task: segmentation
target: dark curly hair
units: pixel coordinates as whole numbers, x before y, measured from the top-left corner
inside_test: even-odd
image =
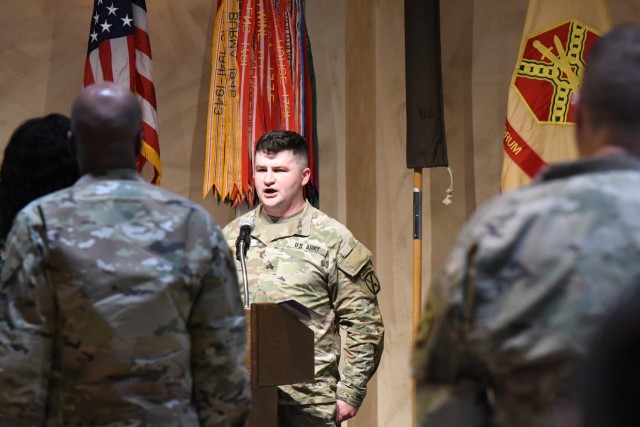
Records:
[[[0,170],[0,239],[5,239],[11,227],[16,214],[31,201],[39,197],[71,185],[79,178],[79,171],[77,162],[68,149],[66,136],[70,126],[70,118],[56,113],[28,120],[19,126],[13,133],[4,151],[4,156]]]

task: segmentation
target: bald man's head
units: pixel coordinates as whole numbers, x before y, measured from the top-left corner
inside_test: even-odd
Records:
[[[72,106],[71,119],[71,145],[75,152],[82,173],[119,168],[134,168],[141,148],[142,115],[141,107],[135,95],[130,91],[113,83],[99,83],[87,87],[79,94]]]

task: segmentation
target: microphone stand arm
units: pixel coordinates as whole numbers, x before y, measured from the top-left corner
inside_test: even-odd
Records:
[[[249,308],[250,306],[249,301],[248,278],[246,263],[246,256],[245,243],[244,239],[241,239],[238,246],[238,253],[241,266],[242,277],[243,283],[244,307]]]

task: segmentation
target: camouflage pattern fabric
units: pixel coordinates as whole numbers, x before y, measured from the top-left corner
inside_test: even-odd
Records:
[[[19,213],[7,241],[7,254],[0,294],[0,425],[23,426],[218,426],[243,425],[250,405],[250,385],[244,362],[246,350],[246,324],[233,263],[220,229],[203,209],[189,201],[143,181],[134,170],[115,170],[104,174],[84,175],[74,186],[36,200]]]
[[[6,255],[5,251],[6,243],[5,239],[0,239],[0,274],[4,266]]]
[[[281,405],[278,409],[278,427],[335,427],[336,425],[334,421],[336,409],[334,402],[329,404],[293,405]]]
[[[630,158],[611,156],[584,160],[550,167],[532,186],[504,194],[486,205],[475,214],[463,230],[439,277],[433,284],[422,321],[414,353],[414,366],[419,392],[418,425],[444,427],[457,426],[540,427],[567,426],[560,420],[571,411],[570,384],[573,371],[587,344],[590,336],[613,302],[627,289],[640,282],[640,163]]]
[[[251,302],[280,302],[293,299],[319,314],[321,318],[306,324],[315,333],[315,382],[280,387],[279,404],[310,404],[335,402],[336,397],[354,406],[360,406],[365,395],[367,383],[377,369],[383,348],[384,329],[376,295],[381,288],[371,265],[371,253],[341,224],[313,207],[307,202],[302,211],[288,218],[282,218],[275,223],[263,212],[261,205],[226,226],[223,231],[235,258],[235,241],[239,232],[239,223],[244,218],[251,219],[255,225],[249,250],[246,257]],[[341,379],[338,367],[341,350],[339,327],[343,327],[347,333],[344,345],[345,363]],[[240,263],[236,261],[237,271],[241,274]]]

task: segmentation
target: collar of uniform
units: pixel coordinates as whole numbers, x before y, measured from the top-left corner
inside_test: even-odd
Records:
[[[640,171],[640,162],[631,155],[626,156],[617,154],[617,155],[598,156],[582,159],[575,161],[556,164],[548,167],[541,172],[536,178],[536,182],[543,182],[558,179],[566,178],[571,176],[590,173],[630,170]]]
[[[137,171],[134,169],[130,169],[125,168],[121,169],[115,169],[100,171],[94,171],[87,173],[80,178],[77,183],[80,184],[86,183],[94,181],[107,180],[131,180],[144,181]]]
[[[295,214],[290,217],[282,218],[278,223],[273,223],[268,216],[263,211],[263,206],[261,203],[254,212],[255,231],[252,235],[262,242],[267,242],[276,240],[282,238],[294,236],[309,236],[311,228],[312,211],[310,202],[306,201],[302,211]]]

